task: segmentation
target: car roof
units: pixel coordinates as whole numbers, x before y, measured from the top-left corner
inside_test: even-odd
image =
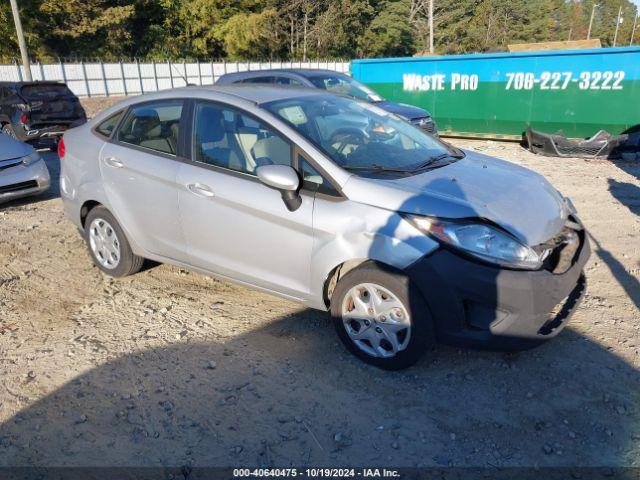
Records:
[[[190,86],[171,89],[143,95],[131,98],[134,101],[126,103],[136,103],[156,99],[178,98],[182,97],[193,98],[209,98],[211,93],[215,93],[235,97],[259,105],[267,102],[319,95],[318,90],[302,87],[280,86],[274,86],[258,84],[231,84],[217,85],[207,86]]]
[[[281,86],[275,86],[256,84],[217,84],[206,86],[200,86],[194,85],[164,90],[127,97],[98,113],[92,120],[99,122],[118,111],[138,104],[160,100],[167,100],[183,98],[188,98],[208,100],[225,100],[233,102],[233,99],[243,101],[251,104],[259,105],[273,101],[332,94],[327,92],[303,87]]]
[[[228,73],[221,76],[220,78],[232,78],[234,79],[259,77],[273,75],[285,75],[300,76],[306,78],[311,78],[319,76],[334,75],[336,74],[341,75],[345,75],[344,73],[333,70],[321,69],[292,69],[271,69],[235,72]]]
[[[63,82],[52,80],[54,81],[30,81],[32,82],[26,81],[0,81],[0,86],[9,87],[25,86],[50,85],[54,85],[65,86],[67,85]]]

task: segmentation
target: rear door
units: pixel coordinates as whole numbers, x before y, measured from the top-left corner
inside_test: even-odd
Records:
[[[314,195],[303,194],[301,207],[293,212],[288,211],[279,192],[262,184],[256,176],[256,167],[269,164],[292,164],[294,147],[274,129],[239,109],[211,102],[200,101],[195,103],[192,140],[192,160],[182,164],[179,176],[181,187],[179,198],[181,223],[193,265],[244,282],[297,298],[306,298],[309,292],[310,260],[313,241],[312,222]]]
[[[151,253],[180,261],[187,261],[187,256],[178,220],[178,192],[176,180],[180,163],[179,158],[182,153],[179,147],[183,118],[186,114],[185,102],[179,99],[149,102],[135,105],[130,108],[111,140],[103,146],[100,156],[100,168],[112,212],[137,245]]]

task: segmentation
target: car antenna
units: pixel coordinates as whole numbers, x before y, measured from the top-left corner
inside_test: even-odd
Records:
[[[197,85],[193,83],[189,83],[187,77],[183,75],[180,71],[175,68],[175,64],[171,63],[170,64],[170,68],[173,67],[174,67],[177,74],[184,80],[187,87],[190,86],[195,86]]]

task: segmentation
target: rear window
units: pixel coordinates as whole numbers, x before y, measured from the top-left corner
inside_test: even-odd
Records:
[[[21,88],[20,92],[23,97],[28,100],[51,100],[61,96],[74,97],[73,93],[68,88],[66,85],[28,85]]]

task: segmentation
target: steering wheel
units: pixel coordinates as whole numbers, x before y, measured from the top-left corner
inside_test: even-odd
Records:
[[[333,133],[330,138],[329,143],[332,148],[341,155],[345,156],[352,152],[349,151],[345,152],[348,147],[358,147],[367,144],[367,136],[365,132],[355,129],[340,129]]]

